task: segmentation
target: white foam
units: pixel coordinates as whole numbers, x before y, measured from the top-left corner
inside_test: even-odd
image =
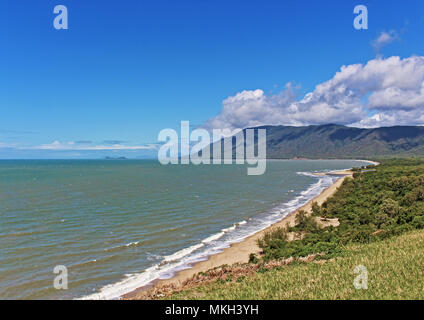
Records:
[[[101,288],[99,293],[90,294],[79,299],[83,300],[108,300],[119,299],[123,295],[136,289],[144,284],[146,284],[156,279],[157,272],[158,266],[156,265],[147,269],[143,273],[130,275],[126,275],[126,278],[123,280],[114,284],[108,285]]]
[[[165,256],[162,263],[164,262],[168,262],[177,261],[193,252],[194,251],[204,246],[204,244],[202,243],[200,243],[181,250],[171,255],[167,256]]]
[[[222,232],[226,232],[225,233],[235,229],[236,227],[236,225],[235,225],[231,226],[232,227],[222,229]]]
[[[311,172],[297,172],[297,174],[310,177],[317,177],[317,175]]]
[[[243,225],[247,223],[247,221],[243,220],[243,221],[233,224],[231,227],[222,229],[221,231],[225,233],[229,232],[236,229],[238,226]]]
[[[141,242],[139,241],[134,241],[136,242],[131,242],[125,245],[127,247],[134,245],[138,245],[137,244]]]
[[[304,174],[318,179],[318,181],[312,184],[296,198],[282,204],[273,210],[269,211],[267,215],[256,218],[249,218],[249,222],[244,220],[222,230],[218,233],[204,239],[199,243],[183,249],[163,258],[161,262],[147,269],[142,273],[126,275],[125,279],[113,284],[102,287],[98,293],[85,296],[80,299],[118,299],[124,295],[150,283],[155,280],[172,277],[177,271],[189,268],[193,263],[207,259],[208,256],[219,252],[233,243],[238,242],[282,219],[288,214],[305,204],[310,200],[335,181],[336,177],[323,176],[319,176],[309,173],[298,173],[303,175]],[[243,228],[236,228],[239,226],[248,224]],[[133,245],[137,244],[135,241],[127,245]],[[224,240],[219,240],[225,236]]]
[[[107,300],[120,299],[120,297],[150,283],[155,280],[159,279],[168,278],[173,275],[175,271],[181,270],[187,268],[183,258],[188,256],[195,251],[205,245],[200,243],[181,250],[171,255],[164,257],[162,262],[146,269],[144,272],[135,274],[127,274],[124,279],[116,283],[105,286],[100,289],[98,293],[90,294],[79,299],[84,300]]]
[[[103,249],[103,251],[109,251],[118,249],[126,247],[134,246],[140,243],[140,241],[136,241],[132,242],[122,245],[115,246]]]
[[[202,243],[207,244],[213,241],[217,240],[222,237],[225,233],[226,232],[222,232],[215,234],[202,240]]]

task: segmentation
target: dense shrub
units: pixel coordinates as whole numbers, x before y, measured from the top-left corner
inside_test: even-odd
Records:
[[[313,232],[319,229],[319,228],[316,221],[314,217],[307,214],[304,210],[300,210],[296,216],[296,226],[292,228],[290,228],[290,231],[296,231]]]
[[[346,178],[338,191],[320,206],[313,202],[311,216],[307,215],[305,211],[300,211],[296,218],[296,226],[288,229],[276,229],[266,234],[258,243],[264,254],[262,258],[266,260],[270,259],[306,256],[315,253],[325,253],[326,257],[331,257],[341,252],[342,246],[350,242],[359,243],[366,243],[398,235],[415,228],[419,229],[424,228],[424,159],[393,159],[382,161],[382,164],[376,167],[372,166],[376,171],[361,172],[356,169],[353,178]],[[339,219],[340,226],[320,229],[315,220],[316,216]],[[303,239],[288,242],[288,232],[300,232],[304,235]]]
[[[418,229],[420,229],[424,228],[424,215],[420,215],[422,216],[415,216],[412,221],[411,225]]]

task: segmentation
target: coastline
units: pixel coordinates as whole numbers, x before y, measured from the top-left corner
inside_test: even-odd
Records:
[[[271,229],[277,227],[294,226],[297,213],[302,209],[311,213],[312,203],[316,202],[320,205],[335,193],[346,177],[351,177],[353,173],[351,170],[340,170],[326,173],[318,173],[315,175],[323,176],[327,175],[340,176],[334,183],[325,189],[318,195],[307,202],[307,203],[286,215],[283,219],[271,225],[264,229],[259,231],[239,242],[231,244],[228,248],[223,249],[223,251],[213,255],[209,256],[207,260],[201,261],[194,264],[189,268],[178,272],[172,277],[168,279],[163,279],[157,280],[150,284],[139,288],[121,296],[121,299],[143,299],[143,294],[150,289],[165,286],[181,286],[184,281],[191,278],[196,274],[223,265],[231,265],[237,263],[247,263],[249,259],[250,253],[260,254],[260,249],[257,245],[257,240],[262,237],[267,232]],[[378,165],[378,162],[371,162],[375,165]]]

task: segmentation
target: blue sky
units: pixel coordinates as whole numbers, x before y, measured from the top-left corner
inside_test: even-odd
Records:
[[[193,126],[203,125],[221,113],[224,100],[246,90],[262,90],[264,96],[271,97],[287,90],[286,83],[292,82],[299,100],[316,86],[332,78],[342,65],[363,64],[376,58],[423,56],[424,2],[420,0],[398,1],[290,1],[220,1],[161,1],[124,0],[118,1],[73,0],[37,1],[26,0],[18,1],[7,0],[0,3],[0,35],[3,41],[0,53],[0,158],[27,157],[80,157],[80,152],[57,153],[38,147],[56,142],[71,142],[101,146],[116,145],[139,146],[156,142],[159,131],[165,128],[179,128],[180,120],[189,120]],[[369,30],[354,30],[353,25],[353,7],[362,3],[369,9]],[[59,4],[67,5],[69,17],[69,30],[57,30],[53,28],[53,7]],[[393,37],[376,52],[376,46],[371,44],[384,32]],[[99,154],[94,150],[83,154],[94,158]],[[379,111],[369,110],[368,116]]]

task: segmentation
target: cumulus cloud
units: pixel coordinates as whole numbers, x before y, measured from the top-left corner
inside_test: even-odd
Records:
[[[365,127],[407,124],[419,125],[424,124],[423,112],[424,108],[424,56],[414,56],[402,59],[396,56],[384,59],[378,58],[369,61],[365,64],[355,64],[344,66],[329,80],[317,85],[313,91],[298,100],[294,87],[289,83],[281,93],[274,95],[266,95],[263,90],[245,90],[227,98],[223,102],[222,111],[215,117],[207,121],[204,126],[209,129],[218,128],[231,128],[229,129],[252,127],[262,125],[291,125],[298,126],[303,125],[333,123]]]

